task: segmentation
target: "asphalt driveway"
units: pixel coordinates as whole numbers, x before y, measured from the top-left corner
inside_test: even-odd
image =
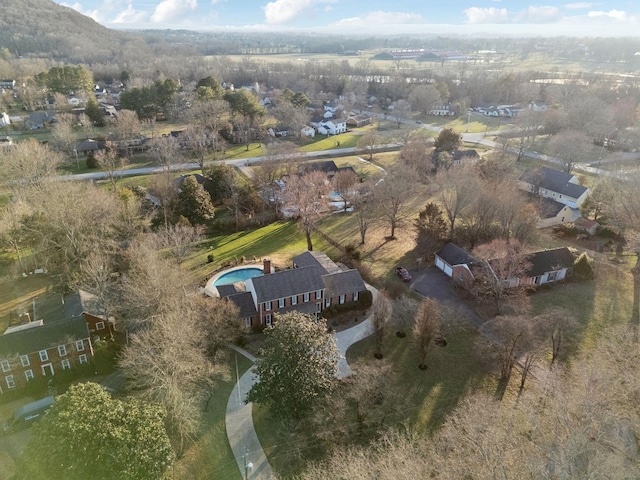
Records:
[[[413,277],[410,287],[423,296],[433,298],[455,307],[466,315],[471,323],[476,329],[481,327],[485,322],[475,311],[472,305],[465,302],[456,292],[453,288],[451,282],[451,278],[446,275],[440,270],[433,265],[416,270],[409,270]]]

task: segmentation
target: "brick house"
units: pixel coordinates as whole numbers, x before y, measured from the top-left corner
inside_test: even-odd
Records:
[[[93,355],[91,337],[87,323],[82,316],[70,319],[45,323],[41,320],[17,326],[9,327],[0,338],[0,393],[25,385],[30,380],[35,378],[52,376],[59,372],[76,367],[89,362]]]
[[[97,296],[83,290],[79,290],[64,298],[64,310],[66,318],[71,318],[82,317],[85,321],[92,336],[98,336],[103,339],[111,337],[115,330],[115,322],[113,317],[109,317]]]
[[[366,286],[357,270],[339,266],[323,253],[317,252],[306,252],[293,258],[293,267],[273,273],[269,259],[264,259],[263,270],[264,274],[233,285],[223,285],[215,287],[219,296],[233,302],[237,306],[246,327],[271,325],[275,314],[282,314],[292,311],[316,315],[328,308],[358,301],[362,292],[366,290]]]

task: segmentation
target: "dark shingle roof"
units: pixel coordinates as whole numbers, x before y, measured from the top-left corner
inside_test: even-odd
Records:
[[[65,297],[64,302],[64,310],[66,318],[71,318],[80,316],[85,313],[86,313],[99,317],[104,317],[105,311],[98,297],[84,290],[79,290]]]
[[[321,273],[317,266],[307,266],[305,267],[282,271],[249,279],[246,282],[249,291],[251,289],[248,285],[253,284],[253,289],[256,294],[256,301],[260,303],[286,297],[324,289],[324,284],[321,278]]]
[[[358,270],[351,270],[343,271],[321,276],[326,288],[326,297],[359,292],[366,290],[366,287]]]
[[[466,264],[470,264],[478,261],[470,254],[464,250],[453,243],[449,243],[444,247],[436,253],[436,255],[452,266]]]
[[[73,340],[88,338],[90,336],[86,322],[83,317],[78,317],[67,320],[45,324],[41,326],[0,336],[0,357],[8,357],[14,355],[31,353],[65,343],[67,338]]]
[[[329,161],[324,161],[305,163],[299,166],[299,173],[304,174],[313,171],[321,171],[327,173],[337,172],[337,166],[333,160],[327,160]]]
[[[239,317],[242,318],[252,317],[257,315],[257,311],[253,302],[253,298],[250,292],[242,292],[240,293],[232,294],[227,297],[229,301],[233,302],[238,308],[239,312]]]
[[[323,275],[326,274],[340,272],[341,270],[327,255],[321,252],[307,251],[293,258],[294,266],[298,268],[310,266],[315,266],[320,268]]]
[[[525,256],[526,261],[531,265],[527,270],[526,275],[530,277],[542,275],[545,273],[565,268],[569,268],[573,266],[575,258],[566,246],[555,249],[542,251],[529,254]]]
[[[552,218],[556,216],[566,205],[549,198],[540,197],[540,206],[541,214],[542,218]]]
[[[538,185],[542,188],[565,195],[572,198],[578,198],[588,190],[586,187],[570,182],[573,179],[574,175],[545,167],[534,170],[525,172],[521,177],[521,179],[533,185]]]
[[[236,285],[232,283],[232,284],[221,285],[214,287],[217,289],[218,293],[221,298],[227,297],[241,292],[236,288]]]
[[[468,150],[455,150],[453,153],[453,160],[455,161],[459,161],[463,159],[477,159],[481,157],[475,149],[470,149]]]

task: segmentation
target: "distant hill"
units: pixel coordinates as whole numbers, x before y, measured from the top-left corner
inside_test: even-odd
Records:
[[[0,48],[7,47],[13,56],[44,57],[74,62],[90,62],[111,60],[122,52],[123,46],[133,41],[144,46],[144,42],[137,34],[111,30],[70,8],[62,6],[50,0],[0,0]]]

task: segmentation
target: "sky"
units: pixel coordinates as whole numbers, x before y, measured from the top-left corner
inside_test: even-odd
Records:
[[[518,0],[270,0],[55,0],[58,3],[70,7],[110,28],[123,29],[163,29],[273,31],[316,32],[354,34],[396,34],[409,33],[469,35],[483,33],[499,36],[515,35],[526,36],[536,35],[601,36],[640,36],[640,0],[609,0],[594,2],[562,2],[549,0],[536,3]]]

